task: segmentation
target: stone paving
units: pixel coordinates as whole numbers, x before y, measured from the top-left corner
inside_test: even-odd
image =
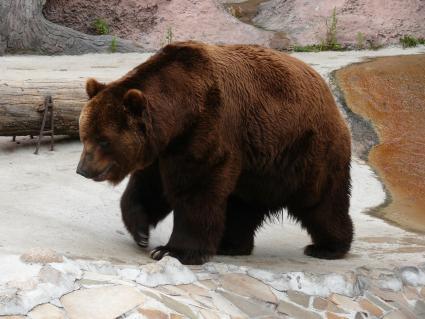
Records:
[[[134,265],[115,264],[105,261],[71,260],[49,249],[34,249],[20,256],[12,255],[0,257],[0,318],[59,319],[119,319],[238,318],[288,318],[363,319],[370,318],[403,319],[425,318],[425,264],[414,267],[405,267],[393,269],[371,269],[361,267],[349,272],[318,274],[303,272],[292,272],[280,273],[221,263],[207,263],[201,266],[185,266],[175,259],[167,256],[158,262],[138,266]]]

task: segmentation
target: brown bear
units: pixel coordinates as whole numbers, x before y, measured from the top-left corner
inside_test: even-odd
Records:
[[[201,264],[214,254],[235,255],[249,255],[254,248],[254,236],[264,220],[285,208],[311,234],[312,244],[305,248],[305,255],[329,259],[341,258],[349,251],[353,235],[353,226],[349,215],[351,142],[349,131],[324,80],[308,65],[286,54],[257,46],[243,45],[209,45],[196,42],[182,42],[169,45],[120,79],[106,85],[89,78],[86,85],[89,101],[83,108],[80,119],[80,136],[84,147],[77,173],[97,181],[107,180],[116,184],[130,174],[130,179],[121,201],[122,217],[127,229],[140,246],[147,246],[150,229],[174,210],[174,227],[168,243],[153,250],[150,256],[157,261],[167,254],[187,264]]]

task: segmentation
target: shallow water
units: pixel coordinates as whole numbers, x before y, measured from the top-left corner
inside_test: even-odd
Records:
[[[375,210],[378,216],[412,230],[425,232],[425,55],[410,56],[385,57],[359,64],[349,66],[336,72],[336,78],[340,87],[343,92],[347,106],[354,112],[366,119],[370,120],[379,137],[379,143],[372,148],[368,157],[370,163],[380,176],[390,194],[388,204]]]

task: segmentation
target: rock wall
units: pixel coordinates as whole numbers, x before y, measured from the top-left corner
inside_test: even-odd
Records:
[[[166,37],[170,29],[172,33],[172,40],[197,40],[215,43],[251,43],[279,48],[285,44],[276,40],[275,32],[262,30],[251,25],[246,24],[229,14],[220,3],[214,0],[149,0],[145,1],[129,0],[100,0],[95,2],[86,0],[47,0],[44,10],[44,14],[48,20],[88,33],[94,33],[93,22],[97,19],[104,19],[108,24],[113,35],[136,41],[148,50],[156,50],[167,42]]]
[[[320,1],[306,0],[199,0],[101,0],[97,1],[83,0],[30,0],[45,3],[43,13],[48,21],[43,24],[63,31],[58,31],[55,36],[62,36],[66,29],[69,33],[78,32],[64,44],[52,45],[44,37],[45,46],[36,45],[40,40],[31,40],[37,48],[22,46],[15,47],[15,42],[29,37],[22,36],[14,42],[8,38],[7,32],[0,36],[0,53],[27,51],[50,54],[77,54],[83,52],[103,52],[108,50],[103,48],[113,41],[111,36],[98,37],[98,42],[103,41],[100,46],[97,42],[86,50],[75,49],[73,42],[97,33],[93,23],[98,19],[106,21],[111,35],[116,37],[118,42],[118,51],[127,51],[132,44],[135,51],[155,51],[171,40],[196,40],[214,43],[227,43],[256,44],[279,49],[285,49],[294,44],[303,45],[320,43],[326,36],[326,19],[330,17],[335,7],[337,15],[337,40],[345,46],[356,47],[360,33],[363,45],[372,47],[397,43],[402,35],[425,37],[425,2],[421,0],[324,0]],[[6,10],[16,7],[15,0],[7,0]],[[30,38],[37,38],[33,30],[38,28],[30,28]],[[4,17],[0,22],[0,30],[3,22],[10,23]],[[128,43],[121,42],[122,38],[132,41]],[[71,29],[60,28],[62,25]],[[25,24],[21,22],[12,26]]]
[[[363,35],[365,42],[369,42],[373,45],[385,45],[397,43],[404,34],[420,37],[425,37],[425,0],[324,0],[320,1],[312,0],[271,0],[260,4],[257,15],[253,19],[254,24],[267,30],[282,31],[286,32],[293,43],[303,45],[320,43],[325,37],[326,31],[326,18],[331,16],[333,9],[336,8],[337,21],[337,38],[340,43],[347,45],[356,45],[359,32]]]

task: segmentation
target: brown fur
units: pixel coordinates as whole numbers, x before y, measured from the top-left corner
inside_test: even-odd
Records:
[[[331,93],[323,79],[311,68],[302,62],[285,54],[256,46],[217,46],[191,42],[170,44],[122,78],[105,86],[89,79],[87,90],[91,99],[81,112],[80,135],[85,147],[79,166],[79,172],[87,177],[117,183],[130,173],[130,180],[121,202],[124,224],[141,247],[147,245],[149,226],[154,226],[172,210],[174,211],[174,229],[168,244],[154,250],[152,256],[157,259],[168,253],[185,263],[202,263],[215,254],[250,254],[253,248],[255,231],[259,228],[265,218],[285,208],[311,235],[313,244],[305,248],[305,254],[321,258],[342,258],[349,249],[353,234],[352,222],[348,214],[350,190],[350,134],[336,106]]]

